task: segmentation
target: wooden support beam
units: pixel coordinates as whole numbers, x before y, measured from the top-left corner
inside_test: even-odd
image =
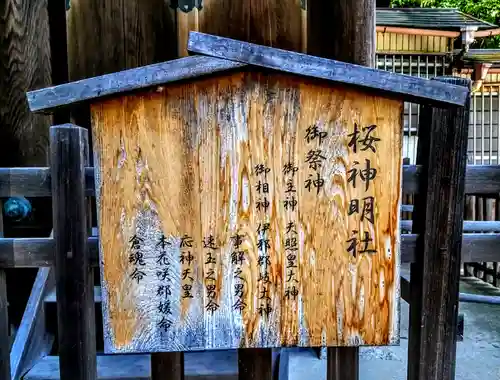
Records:
[[[184,363],[184,352],[169,352],[167,353],[155,353],[151,355],[151,380],[184,380],[185,376]]]
[[[50,267],[39,268],[31,293],[12,347],[10,356],[11,360],[11,374],[13,379],[18,379],[30,368],[34,365],[36,361],[49,354],[54,340],[54,337],[46,331],[46,324],[44,302],[45,295],[50,288],[54,286],[54,277]]]
[[[0,168],[0,197],[20,196],[35,197],[51,197],[51,180],[50,169],[46,167],[18,167],[16,168]],[[500,165],[468,165],[466,173],[466,194],[482,194],[491,195],[500,193]],[[422,168],[420,165],[408,165],[403,167],[403,193],[408,194],[416,194],[420,192],[419,184]],[[86,196],[95,196],[94,169],[91,167],[87,167],[85,171],[86,186]]]
[[[456,353],[456,337],[458,313],[460,267],[462,243],[462,228],[465,200],[465,178],[467,143],[469,116],[469,101],[464,108],[444,109],[425,107],[421,108],[420,121],[421,130],[417,155],[417,163],[423,166],[422,181],[422,192],[415,201],[415,207],[412,232],[420,234],[417,242],[415,262],[411,269],[411,281],[410,330],[408,356],[408,380],[454,380]],[[470,86],[469,80],[447,77],[439,79],[444,82],[465,86]]]
[[[2,379],[11,380],[10,367],[10,338],[9,331],[8,308],[7,297],[6,276],[4,270],[0,269],[0,378]]]
[[[67,32],[66,15],[66,10],[67,0],[48,0],[48,11],[50,38],[51,63],[52,75],[52,83],[56,85],[69,82],[68,59]],[[54,113],[53,118],[54,125],[66,123],[70,121],[69,109],[61,109]]]
[[[87,205],[85,199],[85,166],[89,160],[88,133],[85,129],[68,124],[50,128],[50,134],[52,187],[55,253],[55,267],[57,295],[58,329],[60,368],[60,379],[65,380],[95,380],[97,372],[96,368],[95,325],[92,272],[89,262],[87,252],[88,231],[87,224]]]
[[[238,380],[272,380],[272,349],[264,349],[258,348],[256,349],[242,349],[238,350]]]
[[[46,267],[53,266],[55,262],[54,255],[54,240],[49,238],[22,238],[20,239],[4,238],[0,240],[0,268],[27,268]],[[467,263],[474,262],[487,261],[491,262],[500,261],[500,252],[497,250],[500,243],[500,233],[469,233],[463,235],[462,250],[462,261]],[[403,234],[401,237],[401,263],[411,263],[415,261],[416,253],[416,242],[418,234]],[[88,255],[91,266],[98,267],[98,237],[93,237],[88,239]]]
[[[368,67],[354,66],[366,72],[370,71],[375,65],[376,34],[375,29],[375,0],[340,0],[334,1],[308,0],[307,5],[308,16],[307,53],[316,56]],[[327,380],[355,380],[359,378],[359,347],[351,348],[327,348]]]
[[[11,341],[9,331],[8,305],[7,292],[6,273],[0,266],[0,379],[11,380],[10,357],[10,343]],[[3,206],[3,202],[0,201],[0,237],[4,237],[3,230],[3,214],[2,210]]]

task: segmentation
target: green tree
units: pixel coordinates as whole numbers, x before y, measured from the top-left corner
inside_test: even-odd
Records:
[[[500,0],[391,0],[391,7],[403,7],[407,8],[412,7],[435,8],[456,8],[465,13],[482,20],[490,22],[497,25],[500,25]],[[479,48],[496,48],[500,47],[500,36],[494,36],[496,37],[485,38],[481,39],[474,44],[474,47]]]

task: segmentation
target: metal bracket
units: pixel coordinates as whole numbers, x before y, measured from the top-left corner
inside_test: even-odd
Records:
[[[195,8],[199,10],[203,9],[202,8],[202,0],[171,0],[171,5],[170,3],[171,8],[176,9],[178,9],[185,13],[187,13],[191,11]]]

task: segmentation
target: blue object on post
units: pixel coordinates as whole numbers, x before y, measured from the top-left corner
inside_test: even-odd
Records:
[[[4,214],[10,219],[16,221],[20,221],[24,219],[29,216],[32,211],[32,206],[30,202],[26,198],[22,197],[10,197],[4,204]]]

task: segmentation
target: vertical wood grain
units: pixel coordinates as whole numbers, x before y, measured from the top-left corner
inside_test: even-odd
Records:
[[[411,269],[411,284],[410,327],[408,361],[408,379],[413,380],[435,379],[452,380],[455,376],[456,346],[459,286],[462,238],[462,228],[465,204],[465,177],[467,144],[469,117],[469,104],[459,108],[443,109],[422,107],[419,125],[427,128],[421,130],[421,136],[428,136],[418,142],[417,164],[423,165],[424,171],[422,178],[423,190],[415,204],[414,227],[419,234],[416,251],[421,252]],[[438,80],[464,86],[469,86],[471,82],[462,78],[443,77]]]
[[[86,216],[87,206],[85,200],[85,168],[88,163],[88,130],[69,124],[50,127],[51,153],[51,179],[52,187],[55,252],[56,264],[55,268],[57,300],[60,374],[62,380],[95,380],[97,376],[94,305],[92,271],[89,264],[87,252],[88,229]]]
[[[272,379],[272,350],[268,349],[249,349],[239,350],[238,355],[238,380],[251,380]]]
[[[186,12],[181,9],[177,9],[177,23],[179,43],[179,55],[187,56],[187,47],[188,33],[192,30],[259,44],[299,52],[304,51],[306,29],[305,24],[305,15],[306,11],[302,5],[305,0],[268,0],[246,1],[220,0],[203,0],[201,10],[195,7]]]
[[[43,166],[47,164],[48,152],[48,131],[51,124],[51,116],[33,114],[29,111],[25,97],[27,91],[51,86],[51,72],[49,30],[47,7],[47,0],[18,1],[14,0],[7,0],[0,3],[0,52],[1,56],[0,73],[0,87],[2,91],[0,97],[0,139],[4,147],[0,153],[0,166],[5,167],[28,166]]]
[[[50,36],[51,65],[52,73],[52,84],[56,85],[69,82],[68,61],[67,29],[66,18],[66,8],[67,0],[48,0],[48,12]],[[70,115],[68,109],[62,109],[56,111],[53,116],[53,124],[57,125],[70,122]]]
[[[151,380],[184,380],[184,352],[178,352],[176,353],[159,353],[151,355]]]
[[[307,50],[308,54],[339,60],[371,67],[375,67],[376,37],[375,14],[375,0],[341,0],[328,2],[319,0],[308,0],[308,37]],[[329,348],[328,359],[343,358],[347,361],[343,364],[335,360],[335,364],[327,364],[327,380],[347,380],[359,378],[358,371],[353,370],[357,365],[358,348]],[[341,350],[340,352],[331,352],[334,351]]]
[[[376,42],[375,19],[375,0],[338,0],[334,1],[308,0],[308,37],[307,50],[308,54],[373,67],[375,63]]]
[[[99,161],[96,169],[100,219],[101,253],[103,269],[103,301],[107,347],[116,352],[220,348],[333,345],[384,344],[397,341],[399,250],[399,211],[401,179],[400,134],[402,102],[377,97],[312,80],[277,74],[241,72],[165,87],[161,90],[109,100],[93,106],[93,124]],[[346,213],[350,199],[370,196],[377,198],[377,226],[374,230],[375,255],[363,254],[353,257],[345,252],[351,231],[367,225]],[[169,237],[172,290],[170,296],[174,326],[162,336],[156,323],[157,314],[156,242],[162,234]],[[304,185],[313,173],[304,159],[312,147],[303,141],[310,125],[323,127],[329,136],[323,141],[326,162],[321,171],[325,177],[325,191],[309,192]],[[394,152],[391,156],[371,152],[353,153],[347,146],[354,124],[377,125],[377,152]],[[347,172],[356,161],[364,163],[368,157],[379,173],[369,191],[346,184]],[[192,298],[182,299],[183,274],[190,266],[178,260],[189,251],[179,249],[180,241],[185,234],[192,238]],[[141,235],[140,253],[146,263],[140,267],[146,279],[131,278],[129,241],[135,234]],[[299,249],[296,258],[288,258],[286,229],[293,222],[289,234],[296,233]],[[296,209],[285,209],[286,191],[289,181],[296,190]],[[287,292],[293,277],[289,279],[288,260],[295,260],[297,294]],[[269,185],[267,210],[255,208],[265,197],[257,190],[259,181]],[[269,223],[268,243],[256,233],[263,223]],[[282,174],[288,161],[296,163],[295,176]],[[260,164],[268,165],[267,177],[257,176],[254,167]],[[237,295],[237,271],[241,271],[243,294]],[[206,309],[213,296],[219,307],[212,312]],[[214,249],[208,249],[202,242],[213,235]],[[234,236],[243,235],[241,247],[237,249]],[[234,308],[240,298],[245,305],[242,312]],[[263,299],[269,298],[269,315]],[[235,255],[239,251],[244,252],[241,261]],[[270,283],[264,295],[263,283]]]
[[[177,48],[174,18],[167,1],[161,0],[135,1],[109,0],[71,0],[70,7],[67,13],[69,78],[72,81],[164,61],[176,58]],[[90,118],[87,105],[72,113],[74,123],[86,128],[90,128]]]

